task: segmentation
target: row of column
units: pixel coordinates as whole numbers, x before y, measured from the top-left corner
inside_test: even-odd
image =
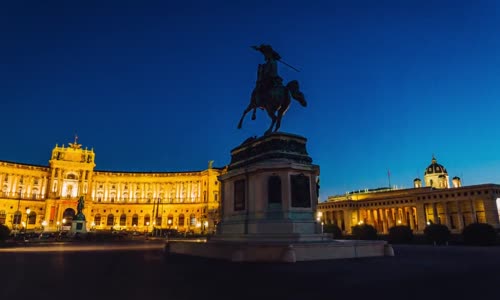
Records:
[[[42,198],[45,194],[48,180],[47,176],[39,176],[24,175],[14,174],[0,173],[0,183],[1,191],[5,196],[12,197],[19,197],[20,190],[23,198],[33,198],[31,197]],[[37,184],[34,183],[38,180]],[[21,176],[23,180],[21,181]]]
[[[104,200],[111,200],[112,196],[116,200],[121,200],[124,198],[128,200],[139,199],[144,199],[148,198],[153,199],[161,198],[174,199],[182,199],[191,202],[199,201],[201,194],[201,180],[192,181],[168,183],[164,184],[160,183],[147,183],[120,183],[98,182],[93,182],[92,197],[95,202],[100,197]],[[101,190],[100,185],[104,185]],[[111,188],[115,184],[115,189]],[[152,189],[149,188],[153,185]],[[126,189],[125,187],[131,187]],[[138,196],[137,193],[141,193]]]

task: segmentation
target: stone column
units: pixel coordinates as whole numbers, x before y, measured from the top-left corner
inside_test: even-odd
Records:
[[[472,220],[473,222],[477,222],[477,215],[475,207],[475,203],[474,199],[472,199],[470,200],[471,210]]]
[[[434,224],[440,224],[440,220],[438,215],[437,204],[435,201],[433,204],[432,202],[433,216],[433,220]]]
[[[384,233],[388,233],[388,229],[387,220],[385,214],[385,209],[382,208],[378,210],[379,216],[382,223],[383,234]]]
[[[496,199],[494,198],[489,198],[483,200],[486,221],[489,225],[490,224],[496,228],[500,228],[500,225],[498,212],[500,209],[500,207],[497,207]]]
[[[410,211],[410,228],[413,230],[415,230],[415,215],[414,217],[415,212],[414,207],[411,206],[409,209]]]
[[[345,231],[351,233],[351,227],[352,213],[350,209],[346,209],[342,212],[344,212],[343,216],[344,218]]]
[[[460,230],[460,231],[464,229],[464,222],[462,212],[461,202],[460,201],[456,201],[457,209],[458,226],[458,230]]]
[[[444,215],[445,220],[444,224],[450,229],[451,229],[450,219],[448,207],[448,202],[445,202],[441,205],[443,205]]]
[[[416,206],[417,227],[417,231],[422,232],[426,226],[425,212],[425,208],[424,203],[417,203]]]

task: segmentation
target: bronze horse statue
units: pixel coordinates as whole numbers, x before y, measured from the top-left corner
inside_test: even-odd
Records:
[[[289,108],[291,101],[291,97],[299,102],[304,107],[308,106],[303,94],[299,89],[299,84],[297,80],[292,80],[284,86],[282,84],[274,87],[268,91],[260,95],[257,87],[253,90],[250,103],[243,113],[238,125],[238,129],[241,129],[243,120],[246,115],[249,111],[253,110],[252,116],[252,120],[256,120],[256,108],[265,109],[272,121],[270,127],[265,133],[265,135],[272,133],[274,127],[274,132],[278,131],[280,127],[282,118],[283,116]],[[258,99],[263,99],[259,101]]]

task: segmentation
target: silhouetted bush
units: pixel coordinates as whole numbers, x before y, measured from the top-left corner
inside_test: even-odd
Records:
[[[407,243],[411,243],[413,239],[413,233],[410,227],[402,225],[398,225],[398,226],[391,227],[389,230],[388,241],[390,243],[396,244]]]
[[[429,242],[431,242],[435,244],[443,244],[447,243],[450,239],[451,233],[447,226],[440,224],[432,224],[427,226],[424,230],[424,234]]]
[[[333,224],[326,224],[324,225],[323,226],[323,232],[326,233],[331,233],[333,234],[333,238],[338,239],[340,239],[342,236],[342,231],[337,225]]]
[[[6,226],[2,224],[0,224],[0,242],[2,242],[8,239],[10,233],[10,229]]]
[[[484,223],[472,223],[465,227],[462,232],[464,243],[470,245],[486,246],[490,245],[494,245],[496,242],[497,234],[494,228],[490,224]]]
[[[352,227],[352,234],[354,239],[365,240],[374,240],[378,239],[377,232],[377,230],[371,225],[365,224],[361,224],[363,225],[357,225]]]

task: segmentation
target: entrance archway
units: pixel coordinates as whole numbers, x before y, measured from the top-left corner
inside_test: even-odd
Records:
[[[72,221],[76,213],[74,209],[70,208],[67,208],[63,213],[63,219],[65,219],[66,220],[64,226],[70,226],[72,223]]]

